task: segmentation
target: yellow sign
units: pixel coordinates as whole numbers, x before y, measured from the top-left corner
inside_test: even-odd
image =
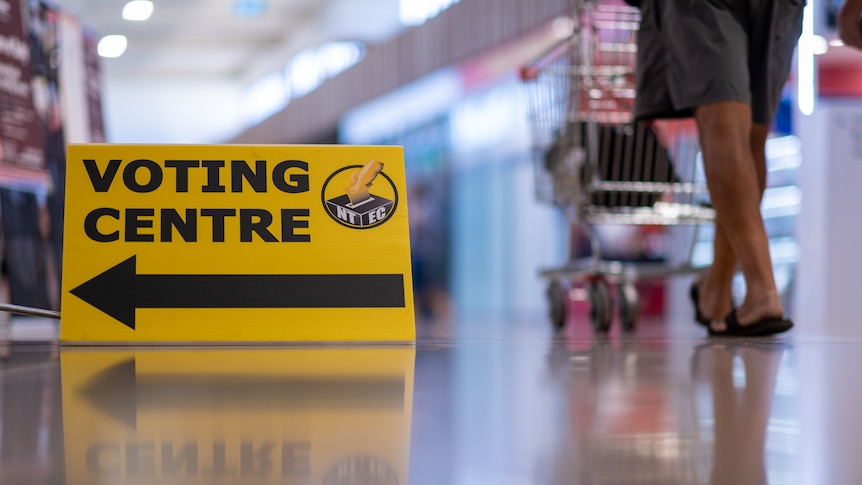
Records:
[[[412,341],[415,336],[403,150],[399,147],[347,146],[171,146],[73,145],[68,148],[61,337],[64,342],[161,342],[346,341]]]
[[[339,485],[361,483],[390,485],[407,484],[415,350],[411,347],[392,348],[340,348],[153,350],[105,350],[62,349],[61,358],[66,483],[162,484],[231,483],[282,484],[286,483]]]

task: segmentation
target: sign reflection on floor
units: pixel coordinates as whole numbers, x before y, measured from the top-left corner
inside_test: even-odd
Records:
[[[407,481],[415,348],[389,348],[142,350],[62,350],[61,359],[67,483],[195,483],[316,484],[337,485],[359,483],[387,485],[403,484]]]

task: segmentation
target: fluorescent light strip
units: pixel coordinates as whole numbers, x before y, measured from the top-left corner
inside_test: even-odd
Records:
[[[814,32],[814,8],[815,0],[809,0],[804,9],[803,28],[798,44],[797,59],[797,102],[800,112],[804,115],[809,116],[814,112],[816,94],[815,77]]]

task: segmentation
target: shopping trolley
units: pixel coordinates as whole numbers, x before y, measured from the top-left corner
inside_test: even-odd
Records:
[[[620,0],[571,0],[570,33],[521,69],[533,140],[537,200],[557,206],[565,212],[572,226],[588,236],[590,249],[589,258],[571,255],[563,266],[541,271],[542,276],[549,280],[547,293],[552,324],[561,329],[566,321],[571,281],[581,280],[586,286],[590,320],[595,331],[605,332],[610,329],[614,302],[611,284],[615,289],[619,320],[625,330],[635,329],[641,301],[635,284],[637,280],[687,274],[695,271],[690,262],[696,239],[696,230],[684,262],[673,264],[666,262],[636,263],[602,259],[601,243],[591,227],[602,224],[661,226],[689,224],[697,225],[714,220],[704,180],[696,129],[693,120],[685,119],[638,123],[634,121],[636,39],[640,17],[639,10],[626,5]]]

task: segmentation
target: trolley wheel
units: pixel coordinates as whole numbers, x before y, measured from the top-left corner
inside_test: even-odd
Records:
[[[605,333],[609,331],[611,325],[612,311],[612,305],[609,288],[607,282],[601,279],[597,279],[587,285],[590,308],[589,316],[594,332]]]
[[[567,318],[567,292],[564,286],[557,280],[553,280],[548,286],[546,291],[549,307],[549,317],[553,329],[557,331],[562,330],[565,326]]]
[[[639,293],[636,286],[632,282],[627,282],[622,284],[618,285],[617,289],[618,295],[618,313],[620,322],[624,330],[629,331],[633,331],[636,327],[640,309],[640,302]]]

